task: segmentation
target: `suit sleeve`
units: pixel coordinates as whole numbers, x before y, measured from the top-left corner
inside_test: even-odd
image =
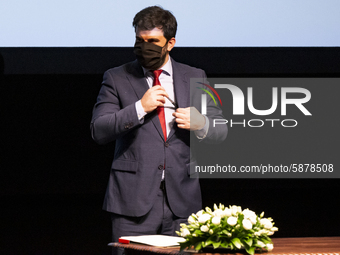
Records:
[[[132,129],[141,124],[137,116],[135,105],[135,101],[123,107],[117,86],[115,83],[114,79],[109,70],[104,73],[102,85],[94,108],[90,128],[92,137],[98,144],[105,144],[115,140],[121,136],[131,131]]]
[[[209,124],[208,131],[206,135],[203,139],[200,139],[200,141],[208,143],[220,143],[226,139],[228,132],[228,128],[226,124],[224,124],[214,125],[214,119],[226,119],[223,115],[222,110],[219,106],[214,103],[213,99],[209,96],[207,96],[207,112],[206,116],[209,120]],[[207,78],[205,73],[206,72],[202,71],[203,81],[202,83],[208,84]],[[194,97],[198,102],[201,102],[201,94],[203,93],[199,93],[198,97],[196,96]],[[213,93],[210,89],[205,87],[210,93]],[[195,88],[191,88],[196,90],[200,92],[203,91]],[[198,110],[200,111],[200,107]]]

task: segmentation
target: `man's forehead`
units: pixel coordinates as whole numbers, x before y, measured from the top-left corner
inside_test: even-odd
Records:
[[[137,27],[136,32],[136,36],[147,37],[163,37],[164,35],[163,30],[162,30],[158,28],[157,27],[152,29],[153,30],[142,30]]]

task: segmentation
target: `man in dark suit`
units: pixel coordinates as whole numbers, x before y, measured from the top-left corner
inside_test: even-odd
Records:
[[[190,105],[190,78],[197,78],[205,79],[205,74],[202,70],[178,63],[170,58],[169,54],[176,42],[175,37],[177,26],[175,17],[170,12],[156,6],[144,9],[136,14],[133,23],[136,34],[136,42],[134,48],[137,60],[109,70],[105,72],[101,89],[93,111],[93,117],[91,123],[92,138],[101,145],[112,141],[116,142],[115,153],[104,203],[104,209],[112,213],[113,241],[117,241],[120,236],[148,234],[160,234],[175,235],[175,231],[179,229],[179,223],[186,222],[189,215],[201,209],[201,194],[198,178],[191,178],[190,166],[196,164],[195,158],[190,151],[190,135],[192,134],[195,141],[205,141],[210,142],[223,141],[227,134],[227,125],[212,126],[212,118],[223,118],[220,109],[212,104],[208,103],[208,116],[203,116],[197,109],[199,105],[194,106]]]

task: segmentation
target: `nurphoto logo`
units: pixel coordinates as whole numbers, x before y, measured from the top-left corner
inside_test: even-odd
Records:
[[[278,91],[279,91],[278,87],[271,87],[271,104],[270,108],[264,109],[257,109],[254,107],[253,92],[253,87],[247,87],[247,95],[246,99],[244,93],[238,86],[231,84],[215,84],[214,87],[202,82],[197,82],[208,88],[208,89],[198,87],[197,88],[205,92],[201,96],[201,113],[206,116],[207,112],[207,95],[209,95],[217,107],[217,101],[215,97],[216,96],[222,107],[222,101],[219,95],[215,89],[227,89],[232,94],[232,112],[233,116],[245,115],[245,101],[246,101],[249,112],[258,116],[268,116],[277,111],[279,103],[280,105],[280,116],[287,116],[287,105],[293,105],[306,116],[312,116],[311,112],[303,105],[311,100],[311,92],[307,89],[299,87],[280,87],[280,97]],[[276,123],[280,123],[282,127],[296,127],[299,122],[295,119],[284,119],[270,118],[262,119],[256,118],[258,119],[248,119],[250,120],[242,119],[241,121],[233,119],[228,120],[226,119],[213,119],[213,126],[221,124],[228,124],[232,127],[238,125],[245,127],[263,127],[266,123],[273,127],[274,127]],[[299,95],[299,98],[290,98],[289,94]],[[212,93],[208,90],[210,89]]]

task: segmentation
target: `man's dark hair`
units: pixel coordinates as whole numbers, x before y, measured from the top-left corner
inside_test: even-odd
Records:
[[[133,26],[136,32],[137,28],[141,30],[151,30],[155,28],[158,28],[162,30],[165,38],[169,40],[176,35],[177,27],[177,23],[176,19],[171,12],[164,9],[158,6],[151,6],[142,10],[136,14],[133,20]]]

